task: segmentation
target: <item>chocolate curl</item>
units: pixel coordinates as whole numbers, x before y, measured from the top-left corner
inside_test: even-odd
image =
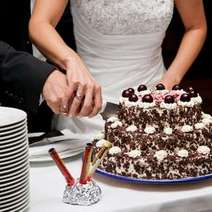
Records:
[[[49,149],[49,153],[52,158],[55,162],[57,166],[61,172],[62,174],[65,178],[68,186],[73,186],[73,185],[75,182],[75,180],[71,175],[68,170],[65,166],[64,162],[62,160],[59,156],[55,149],[54,148],[50,148],[52,149]]]
[[[106,155],[108,151],[112,146],[112,145],[108,140],[101,149],[100,149],[92,163],[92,165],[89,170],[89,178],[91,178],[91,177],[95,171],[98,167],[101,162]]]
[[[89,142],[86,146],[83,156],[83,162],[82,166],[80,180],[78,181],[82,184],[86,184],[89,179],[88,178],[88,173],[90,168],[91,162],[91,157],[93,150],[93,145],[90,143]]]
[[[91,177],[94,173],[100,164],[103,159],[106,155],[109,149],[103,149],[105,150],[101,152],[101,156],[100,154],[91,168],[90,167],[89,174],[89,178],[91,178]]]
[[[101,148],[92,162],[92,164],[93,166],[100,157],[101,159],[101,157],[103,154],[105,150],[109,150],[112,146],[112,144],[108,141],[106,142],[105,142],[103,147]]]

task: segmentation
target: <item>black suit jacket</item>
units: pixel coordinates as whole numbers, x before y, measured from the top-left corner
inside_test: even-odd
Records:
[[[8,76],[11,80],[6,82],[5,78],[1,79],[0,85],[3,92],[0,92],[0,102],[3,101],[3,104],[9,106],[15,106],[23,109],[28,112],[29,128],[30,131],[49,131],[51,122],[52,113],[50,109],[46,106],[45,101],[39,108],[37,102],[38,98],[38,94],[41,90],[43,82],[46,78],[48,67],[54,67],[40,62],[39,63],[34,58],[28,59],[31,57],[22,52],[14,52],[14,49],[10,48],[8,52],[9,56],[6,58],[13,58],[13,62],[17,57],[15,63],[19,62],[19,69],[22,65],[19,59],[26,59],[22,63],[28,62],[23,66],[29,69],[33,68],[34,73],[28,72],[24,69],[10,70],[12,72],[2,72],[0,78]],[[17,50],[32,53],[32,46],[28,34],[28,24],[30,16],[30,0],[22,0],[18,1],[10,0],[2,0],[0,3],[0,40],[5,42],[12,46]],[[64,40],[71,48],[75,49],[75,43],[72,24],[72,19],[68,5],[64,13],[62,18],[57,26],[57,30]],[[0,67],[2,64],[2,58],[4,57],[5,49],[7,49],[6,44],[1,43],[0,56]],[[30,65],[31,63],[37,64],[34,68]],[[10,88],[11,83],[14,82],[15,86]],[[32,81],[32,78],[37,79],[37,81]],[[1,85],[4,80],[4,86]],[[46,71],[46,75],[42,73]],[[29,93],[33,94],[30,97]],[[20,79],[21,75],[23,80]],[[29,92],[30,89],[33,93]]]
[[[0,101],[3,106],[9,106],[18,108],[22,109],[26,111],[28,115],[29,130],[34,131],[41,130],[45,120],[40,119],[38,114],[42,112],[40,105],[40,95],[42,94],[43,86],[50,73],[56,68],[53,65],[43,62],[35,58],[29,54],[25,52],[17,51],[7,44],[1,41],[0,42]]]

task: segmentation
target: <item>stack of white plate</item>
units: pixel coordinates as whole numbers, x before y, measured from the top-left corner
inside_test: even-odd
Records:
[[[41,141],[39,145],[36,145],[36,143],[32,146],[30,146],[29,153],[30,157],[29,158],[30,162],[43,162],[52,161],[52,159],[48,152],[49,149],[54,148],[59,152],[61,158],[63,159],[77,155],[83,152],[86,142],[89,140],[87,135],[81,135],[77,137],[77,136],[72,133],[69,129],[65,129],[60,131],[62,135],[63,136],[53,137],[43,140],[44,142]],[[32,133],[27,136],[31,137],[35,137],[44,134],[42,133]]]
[[[0,107],[0,212],[8,212],[23,211],[27,209],[29,204],[29,166],[28,151],[27,126],[27,122],[26,113],[22,111],[17,109],[4,107]]]

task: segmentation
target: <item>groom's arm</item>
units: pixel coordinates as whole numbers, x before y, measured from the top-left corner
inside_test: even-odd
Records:
[[[40,95],[42,94],[43,87],[49,75],[55,70],[54,66],[47,63],[41,61],[35,58],[29,54],[24,52],[17,51],[7,44],[0,41],[0,86],[1,90],[0,93],[1,99],[0,101],[9,106],[17,107],[25,110],[30,113],[36,114],[39,106]]]

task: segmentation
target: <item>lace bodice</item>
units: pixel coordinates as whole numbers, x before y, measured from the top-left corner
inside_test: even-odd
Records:
[[[152,33],[162,31],[166,31],[172,17],[173,11],[174,0],[71,0],[71,5],[77,7],[74,9],[78,9],[80,14],[85,18],[90,26],[95,29],[99,32],[106,35],[127,35],[148,33]]]
[[[134,87],[140,84],[145,84],[149,87],[153,86],[161,80],[165,70],[161,50],[161,45],[165,35],[166,30],[172,17],[174,0],[70,0],[74,26],[74,33],[77,46],[77,51],[80,56],[97,82],[101,85],[102,89],[103,102],[111,102],[118,103],[119,98],[123,90],[130,87]],[[97,131],[104,129],[104,122],[99,114],[95,118],[73,119],[61,117],[57,123],[57,128],[62,129],[67,128],[71,129],[78,138],[84,135],[88,136]],[[91,140],[90,137],[85,140]]]

